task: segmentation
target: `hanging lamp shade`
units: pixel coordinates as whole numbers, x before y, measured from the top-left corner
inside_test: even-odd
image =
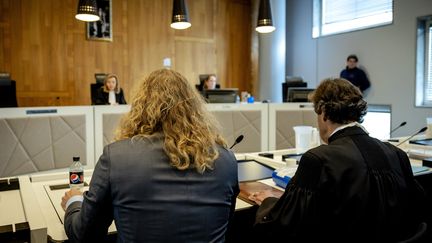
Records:
[[[259,11],[257,24],[256,31],[260,33],[268,33],[272,32],[276,29],[273,25],[271,9],[270,0],[260,0]]]
[[[100,20],[100,18],[97,12],[97,5],[96,0],[79,0],[78,6],[77,13],[74,17],[79,20],[88,22],[92,22]]]
[[[173,0],[173,10],[171,28],[178,29],[185,29],[190,28],[191,24],[189,21],[187,8],[185,0]]]

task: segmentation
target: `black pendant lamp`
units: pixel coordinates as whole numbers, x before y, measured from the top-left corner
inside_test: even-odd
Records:
[[[272,32],[276,29],[273,24],[272,17],[271,9],[270,0],[260,0],[259,11],[257,24],[256,31],[260,33],[268,33]]]
[[[79,0],[78,6],[77,13],[74,17],[79,20],[88,22],[92,22],[100,20],[100,17],[97,12],[97,5],[96,0]]]
[[[171,28],[178,29],[185,29],[190,28],[191,24],[189,21],[187,8],[185,0],[173,0],[173,10]]]

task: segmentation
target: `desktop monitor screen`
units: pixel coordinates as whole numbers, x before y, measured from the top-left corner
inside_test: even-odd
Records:
[[[367,114],[364,116],[364,120],[362,126],[368,131],[370,136],[382,140],[390,138],[391,124],[391,105],[378,105],[368,104]]]
[[[209,103],[236,103],[237,99],[238,89],[236,88],[226,88],[222,89],[204,90],[204,96]]]
[[[307,87],[307,83],[302,81],[291,81],[283,83],[282,84],[282,94],[283,102],[288,102],[288,89],[294,87],[303,87],[303,88]]]
[[[288,102],[308,102],[308,94],[314,91],[314,89],[306,88],[300,88],[290,87],[292,88],[288,88],[287,98]]]

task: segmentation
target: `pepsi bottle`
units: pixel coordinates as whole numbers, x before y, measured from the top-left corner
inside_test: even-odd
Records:
[[[73,162],[69,169],[69,184],[71,189],[77,189],[82,191],[82,189],[84,186],[84,176],[83,167],[80,161],[80,157],[73,157]]]

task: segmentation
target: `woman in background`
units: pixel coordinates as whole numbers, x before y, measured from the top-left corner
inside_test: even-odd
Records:
[[[217,79],[215,75],[214,74],[210,74],[204,82],[204,87],[203,85],[204,90],[211,90],[216,89]]]
[[[111,105],[126,104],[126,100],[125,100],[123,91],[120,87],[119,83],[118,78],[115,74],[108,74],[104,80],[104,85],[97,91],[96,98],[96,105]]]

